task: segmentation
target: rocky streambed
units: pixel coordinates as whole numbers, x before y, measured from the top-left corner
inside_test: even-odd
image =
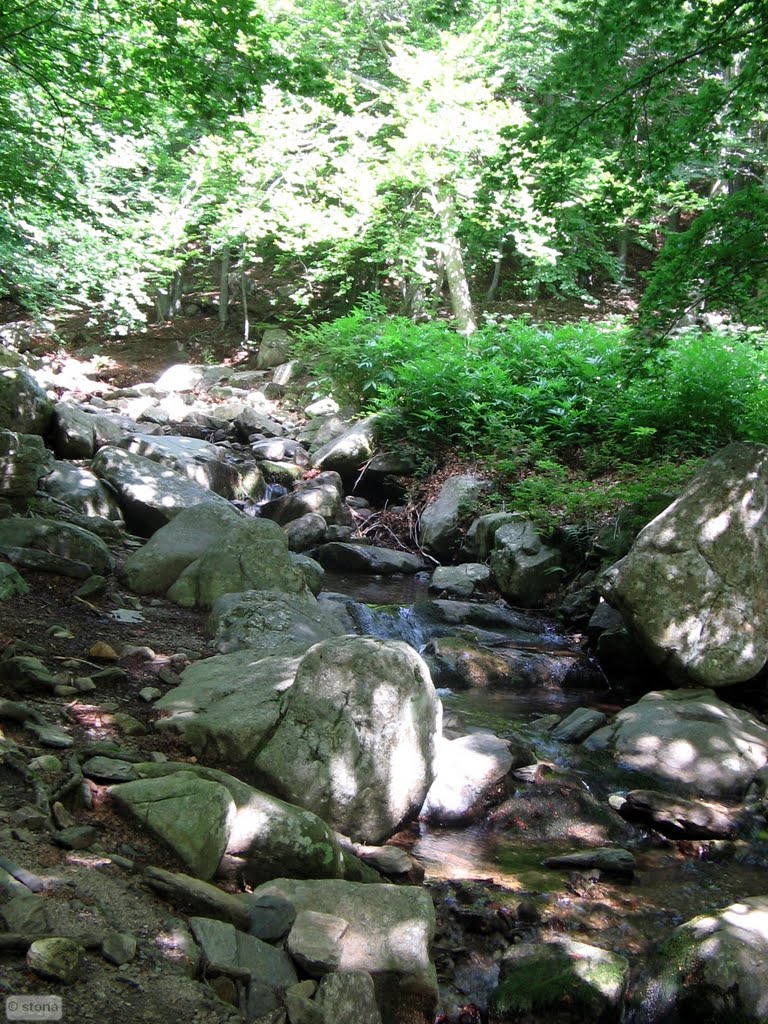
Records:
[[[768,736],[757,664],[761,658],[760,578],[752,591],[742,565],[761,565],[762,447],[728,448],[637,543],[604,582],[617,607],[597,602],[602,582],[594,570],[573,579],[565,604],[570,631],[562,634],[535,611],[568,568],[566,553],[513,513],[473,514],[490,483],[471,474],[451,474],[422,513],[413,550],[383,544],[374,498],[400,494],[408,455],[378,450],[375,421],[343,422],[331,400],[304,405],[290,391],[291,363],[240,369],[183,365],[129,388],[94,384],[82,367],[59,372],[18,357],[0,375],[0,724],[0,960],[4,993],[37,993],[44,986],[64,999],[68,1019],[165,1021],[170,1012],[189,1019],[280,1024],[578,1021],[767,1020],[768,902],[765,891]]]

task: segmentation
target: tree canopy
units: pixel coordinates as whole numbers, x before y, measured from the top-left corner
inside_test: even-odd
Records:
[[[559,0],[351,0],[232,0],[223,7],[192,0],[29,0],[0,8],[0,278],[7,293],[35,311],[60,306],[85,310],[120,331],[154,316],[172,316],[190,280],[209,293],[224,323],[232,309],[258,308],[263,278],[275,281],[292,316],[315,304],[342,313],[365,293],[378,293],[392,309],[417,318],[448,309],[464,333],[477,327],[477,307],[496,297],[540,294],[585,295],[599,282],[623,280],[631,246],[653,255],[639,321],[649,335],[661,339],[684,312],[709,308],[757,325],[765,323],[767,24],[758,0]]]

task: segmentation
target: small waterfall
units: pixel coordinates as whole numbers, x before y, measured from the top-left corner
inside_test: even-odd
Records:
[[[402,640],[419,652],[430,637],[425,631],[425,623],[421,621],[412,606],[384,605],[369,605],[351,601],[346,607],[356,627],[361,634],[370,635],[382,639]]]

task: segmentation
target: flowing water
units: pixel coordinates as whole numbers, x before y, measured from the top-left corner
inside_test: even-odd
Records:
[[[513,908],[524,898],[535,902],[544,923],[542,934],[567,932],[574,937],[622,953],[636,963],[649,956],[674,927],[695,916],[766,891],[765,857],[758,864],[754,848],[737,842],[673,842],[628,826],[629,843],[637,863],[632,882],[607,881],[594,873],[544,868],[544,858],[595,844],[594,824],[580,821],[568,800],[574,786],[582,798],[606,806],[610,791],[648,787],[648,782],[619,771],[611,761],[581,754],[580,748],[554,743],[535,723],[544,716],[564,716],[577,707],[591,707],[611,715],[637,698],[603,686],[569,688],[561,685],[548,684],[512,689],[439,690],[447,721],[459,722],[464,729],[487,728],[498,734],[530,735],[538,760],[549,763],[555,781],[563,778],[562,805],[555,799],[548,821],[514,819],[495,829],[486,820],[461,828],[439,828],[419,821],[393,840],[411,851],[426,869],[426,881],[436,886],[485,885],[485,897]],[[418,610],[426,595],[426,580],[412,577],[379,579],[327,576],[325,586],[357,601],[351,616],[360,632],[404,640],[420,651],[433,634],[435,623]],[[570,647],[549,623],[530,645],[559,654]],[[475,950],[472,955],[479,993],[493,972],[493,962]],[[518,792],[537,790],[521,782]]]

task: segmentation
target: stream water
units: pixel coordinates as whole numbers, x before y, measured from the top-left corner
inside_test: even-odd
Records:
[[[550,766],[554,788],[544,786],[552,810],[513,817],[497,828],[487,819],[463,828],[441,828],[419,822],[393,839],[410,850],[426,869],[426,881],[444,892],[447,906],[457,892],[470,902],[514,909],[523,898],[533,902],[541,916],[542,934],[559,932],[624,954],[638,972],[643,961],[677,925],[697,915],[766,891],[765,858],[757,858],[753,847],[737,842],[669,841],[631,826],[619,841],[606,832],[605,845],[628,845],[636,859],[636,874],[630,883],[610,882],[593,874],[542,867],[545,857],[601,843],[594,821],[579,821],[579,808],[589,801],[606,806],[609,792],[643,787],[630,774],[620,772],[612,762],[582,753],[581,748],[554,743],[535,723],[545,715],[565,716],[576,707],[598,708],[610,715],[638,698],[606,685],[570,687],[548,683],[516,689],[493,688],[439,689],[447,720],[459,720],[463,729],[488,728],[498,734],[530,735],[539,761]],[[404,640],[420,650],[429,638],[429,626],[414,608],[427,597],[427,579],[347,577],[327,575],[324,588],[360,602],[353,616],[360,631]],[[493,984],[494,958],[478,947],[464,957],[449,957],[454,997],[479,998]],[[543,623],[536,648],[562,652],[568,645],[551,624]],[[462,969],[468,980],[461,987]],[[532,789],[521,782],[520,792]]]

